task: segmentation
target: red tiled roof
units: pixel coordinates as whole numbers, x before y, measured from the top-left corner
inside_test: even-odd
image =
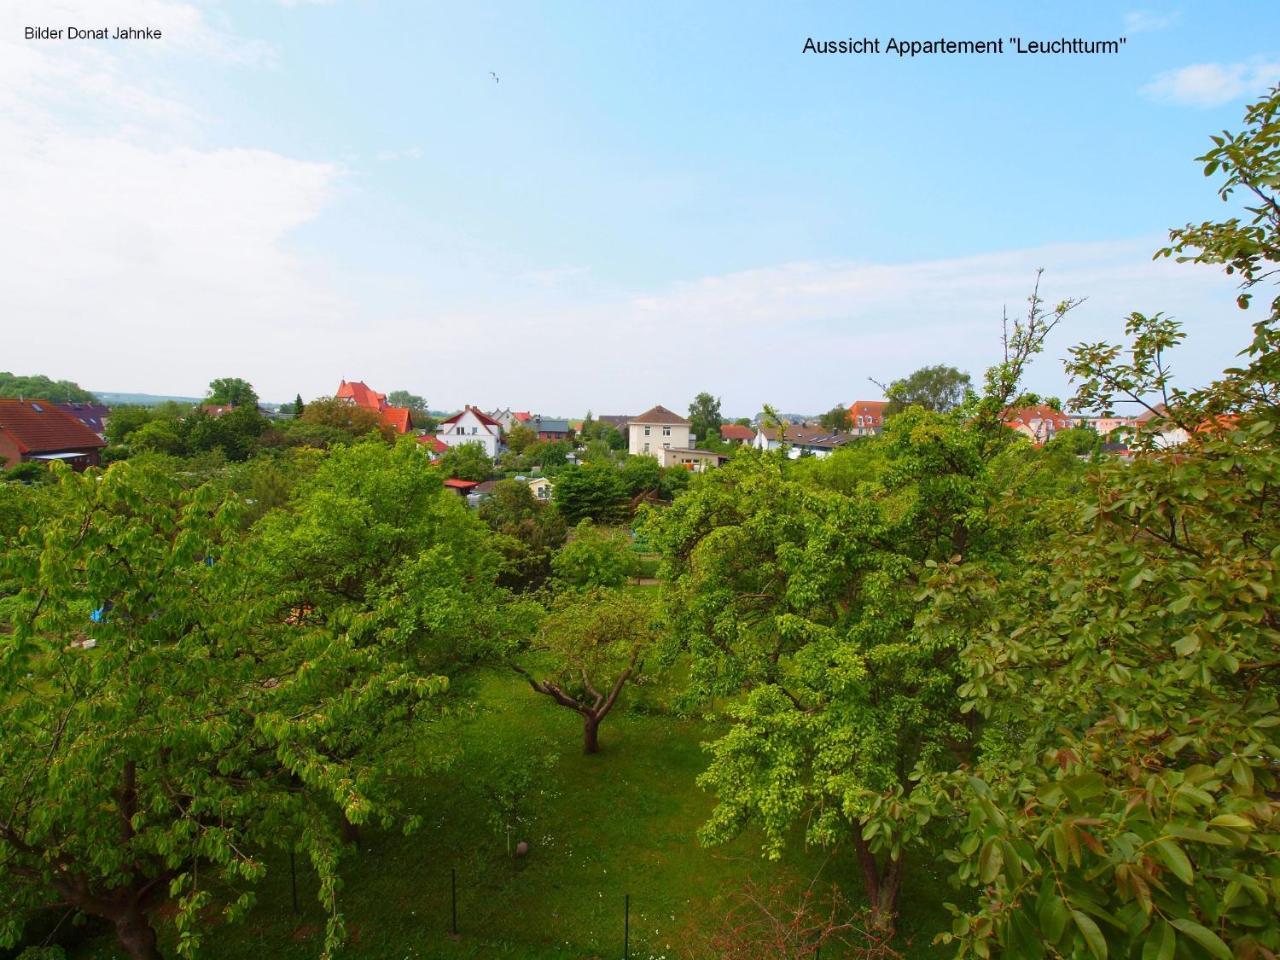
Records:
[[[449,451],[449,446],[434,435],[422,435],[417,438],[417,442],[428,447],[434,452],[443,453]]]
[[[851,420],[855,426],[883,426],[885,411],[888,405],[888,401],[878,401],[858,400],[849,406]],[[865,420],[861,425],[857,423],[859,416]]]
[[[0,399],[0,429],[9,434],[22,454],[56,452],[102,448],[107,444],[77,418],[59,409],[52,403],[45,401],[29,401],[13,399]]]
[[[467,411],[471,411],[482,423],[501,429],[501,424],[478,408],[467,404],[462,411],[440,422],[443,423],[456,423]]]
[[[673,412],[661,405],[657,405],[644,413],[631,419],[630,423],[653,424],[689,425],[691,421]]]
[[[479,485],[478,482],[454,478],[450,478],[443,481],[444,486],[454,489],[461,490],[469,490]]]
[[[735,424],[723,424],[720,428],[720,432],[722,439],[729,440],[752,440],[756,434],[753,428]]]
[[[1048,423],[1058,429],[1070,429],[1074,424],[1074,419],[1069,415],[1044,404],[1032,406],[1006,410],[1004,414],[1004,423],[1009,426],[1020,425],[1032,426],[1034,422]]]
[[[386,404],[386,395],[374,391],[361,381],[349,382],[342,380],[336,394],[336,398],[353,400],[357,405],[375,410],[381,410]]]
[[[388,424],[400,434],[407,434],[412,427],[411,413],[408,408],[385,406],[380,411],[380,415],[383,422]]]
[[[531,419],[532,414],[528,411],[520,411],[514,413],[514,419],[522,423]]]

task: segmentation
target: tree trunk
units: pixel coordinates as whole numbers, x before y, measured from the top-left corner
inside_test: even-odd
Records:
[[[599,748],[598,730],[600,722],[600,718],[592,715],[584,715],[584,753],[589,755],[599,753]]]
[[[141,910],[135,907],[129,907],[113,918],[118,940],[132,960],[161,960],[157,947],[157,939],[156,934],[147,917]]]
[[[350,821],[344,811],[340,815],[340,824],[341,838],[344,844],[358,845],[360,839],[360,829],[358,825]]]
[[[873,927],[891,937],[896,931],[897,908],[901,877],[901,858],[889,862],[881,879],[877,899],[873,901],[870,920]]]
[[[870,910],[870,923],[873,930],[891,937],[896,930],[897,905],[901,882],[902,866],[902,857],[888,860],[882,869],[876,858],[859,833],[855,833],[854,842],[864,887]]]

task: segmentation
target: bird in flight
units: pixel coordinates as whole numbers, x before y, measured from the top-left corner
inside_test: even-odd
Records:
[[[500,82],[498,75],[494,72],[490,71],[489,75],[494,79],[495,83]]]

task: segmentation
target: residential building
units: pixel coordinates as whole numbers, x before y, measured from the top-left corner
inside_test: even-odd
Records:
[[[1183,427],[1165,419],[1169,413],[1165,404],[1159,404],[1153,409],[1145,411],[1135,418],[1138,431],[1147,434],[1154,434],[1154,442],[1157,447],[1168,448],[1179,446],[1186,443],[1190,437],[1188,431]]]
[[[1044,404],[1006,410],[1004,414],[1004,425],[1025,436],[1035,445],[1042,445],[1053,439],[1058,432],[1070,429],[1076,425],[1074,419],[1066,413]]]
[[[493,411],[489,416],[500,424],[504,433],[509,434],[516,425],[527,423],[533,416],[527,411],[513,411],[509,408]]]
[[[567,440],[571,430],[569,420],[545,418],[537,414],[522,424],[533,430],[536,434],[539,440]]]
[[[482,446],[487,456],[495,461],[502,449],[502,429],[500,423],[477,407],[467,405],[462,411],[442,421],[435,438],[451,448],[468,443],[476,443]]]
[[[849,433],[855,436],[866,436],[878,434],[883,428],[888,401],[872,401],[860,400],[853,403],[850,407],[850,426]]]
[[[792,460],[804,455],[826,457],[850,442],[854,438],[849,432],[833,431],[821,427],[786,425],[782,428],[772,427],[761,427],[756,431],[752,445],[759,450],[774,450],[785,449]]]
[[[70,402],[54,404],[60,409],[77,419],[101,438],[105,439],[105,426],[110,413],[109,408],[103,404],[84,402]]]
[[[528,480],[528,485],[531,492],[535,498],[541,502],[546,502],[551,500],[553,491],[553,485],[550,480],[544,477],[539,477]]]
[[[720,466],[728,460],[727,456],[711,451],[692,448],[665,448],[660,451],[660,464],[664,467],[681,467],[692,472],[700,473],[705,472],[708,468]]]
[[[479,484],[479,482],[455,478],[449,478],[443,481],[443,485],[446,489],[451,490],[466,498]]]
[[[633,455],[650,455],[661,462],[663,458],[661,451],[668,449],[692,449],[693,439],[690,434],[690,421],[659,404],[628,422],[628,452]]]
[[[1136,430],[1138,421],[1136,417],[1117,416],[1079,416],[1075,418],[1076,425],[1082,427],[1095,430],[1104,440],[1122,441],[1131,437]]]
[[[628,424],[633,418],[629,415],[601,415],[593,418],[598,422],[611,426],[625,436],[628,429]]]
[[[449,446],[441,441],[435,435],[422,435],[417,438],[417,442],[422,445],[435,457],[447,452]]]
[[[383,423],[388,424],[399,434],[408,434],[413,428],[411,412],[408,408],[391,406],[387,401],[386,395],[373,390],[361,381],[349,381],[342,380],[335,396],[339,399],[344,399],[378,413]]]
[[[47,462],[59,459],[78,471],[99,464],[101,450],[107,443],[76,417],[58,408],[56,404],[41,400],[0,399],[0,462],[6,467],[13,467],[23,462]]]
[[[732,444],[750,443],[754,440],[756,432],[754,428],[737,424],[723,424],[720,428],[721,439]]]

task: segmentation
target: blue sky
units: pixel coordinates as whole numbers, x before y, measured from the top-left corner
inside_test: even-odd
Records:
[[[765,401],[789,410],[818,410],[875,393],[866,378],[891,379],[926,363],[951,362],[978,375],[996,353],[1000,308],[1019,310],[1040,265],[1049,297],[1088,297],[1031,376],[1033,388],[1066,394],[1058,360],[1072,341],[1118,337],[1125,312],[1166,310],[1187,322],[1190,339],[1176,366],[1187,382],[1202,382],[1228,362],[1250,319],[1233,308],[1230,283],[1209,271],[1149,262],[1169,227],[1225,212],[1193,160],[1216,129],[1237,128],[1245,102],[1280,78],[1280,10],[1272,3],[1204,4],[534,4],[133,0],[0,0],[0,156],[19,188],[0,202],[0,250],[21,268],[0,282],[0,314],[26,318],[0,367],[72,378],[92,388],[192,394],[214,376],[246,375],[268,400],[331,393],[341,376],[424,394],[434,407],[509,405],[557,414],[636,412],[657,402],[680,409],[701,389],[723,396],[727,412],[752,413]],[[815,56],[800,52],[807,38],[1128,38],[1119,55]],[[22,26],[98,23],[164,27],[159,42],[21,41]]]

